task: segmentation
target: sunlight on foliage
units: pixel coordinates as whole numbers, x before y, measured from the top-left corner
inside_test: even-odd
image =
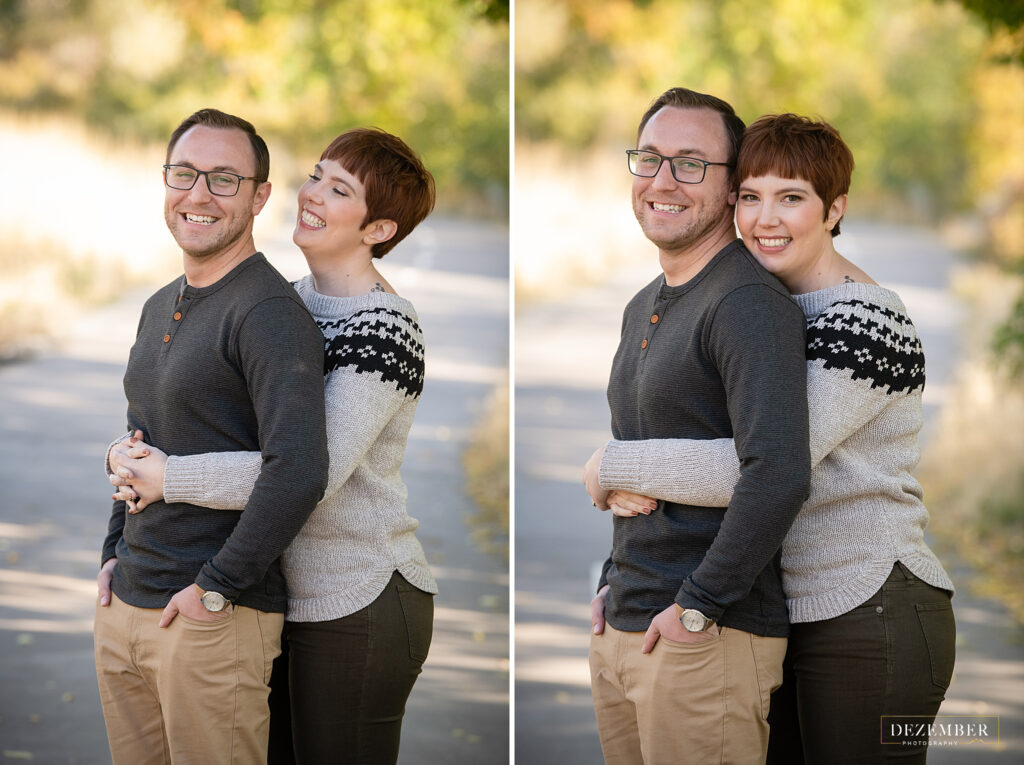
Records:
[[[42,0],[38,2],[0,3],[0,41],[5,54],[0,59],[0,106],[23,112],[77,114],[96,130],[115,136],[162,141],[183,117],[201,107],[212,106],[247,117],[265,136],[283,139],[297,154],[312,155],[341,130],[360,125],[374,125],[403,136],[438,177],[440,207],[468,204],[477,211],[503,215],[508,177],[508,44],[507,3],[491,1],[422,3],[413,1],[233,0],[141,0],[127,4],[113,0]]]

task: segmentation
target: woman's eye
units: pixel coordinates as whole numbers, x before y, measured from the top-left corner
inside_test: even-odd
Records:
[[[782,200],[788,203],[797,203],[803,200],[799,195],[786,195]]]

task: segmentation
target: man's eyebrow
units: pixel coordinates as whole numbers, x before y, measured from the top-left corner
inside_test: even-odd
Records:
[[[663,154],[663,156],[676,157],[680,156],[699,157],[706,157],[707,153],[700,149],[694,148],[684,148],[670,154]],[[662,154],[655,145],[646,144],[638,147],[639,149],[656,153]]]
[[[239,172],[234,166],[226,165],[218,165],[205,172],[226,172],[245,177],[243,173]],[[198,171],[200,169],[193,163],[187,160],[182,160],[177,162],[171,163],[176,165],[185,166]]]

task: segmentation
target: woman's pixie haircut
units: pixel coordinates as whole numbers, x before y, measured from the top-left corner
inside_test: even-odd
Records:
[[[832,204],[839,196],[848,193],[854,164],[852,153],[836,129],[827,123],[788,113],[762,116],[746,128],[737,161],[737,177],[741,183],[748,178],[772,175],[783,178],[797,178],[810,182],[824,204],[824,221]],[[831,231],[833,237],[840,233],[840,219]]]
[[[397,224],[396,234],[386,241],[374,244],[371,249],[372,258],[381,258],[410,233],[433,210],[435,199],[435,187],[433,177],[410,147],[398,137],[374,128],[358,128],[341,133],[324,150],[320,160],[335,160],[363,183],[367,212],[361,228],[376,220],[389,219]]]

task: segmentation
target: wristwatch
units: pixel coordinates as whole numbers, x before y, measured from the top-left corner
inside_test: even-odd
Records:
[[[220,612],[227,606],[228,602],[226,598],[220,593],[213,591],[206,591],[201,597],[201,603],[209,612]]]
[[[681,614],[679,620],[685,629],[691,632],[702,632],[712,626],[715,622],[696,609],[683,609]]]

